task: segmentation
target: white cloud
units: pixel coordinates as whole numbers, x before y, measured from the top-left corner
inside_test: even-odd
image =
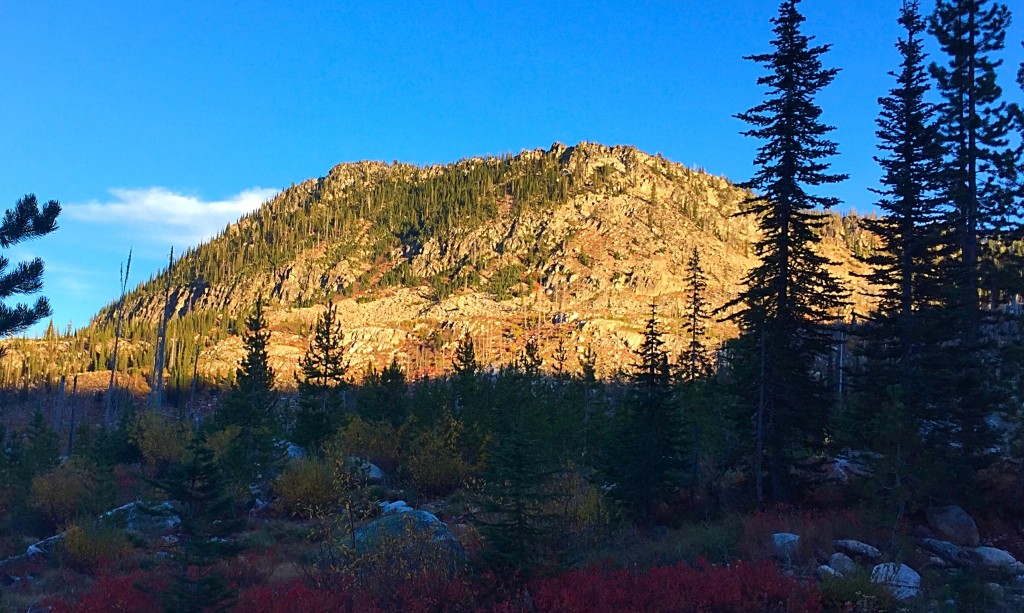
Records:
[[[224,200],[210,201],[174,192],[166,188],[152,187],[140,189],[117,188],[109,190],[112,198],[104,202],[95,201],[82,204],[70,204],[64,207],[65,214],[70,218],[91,224],[110,225],[125,229],[138,236],[182,247],[195,245],[214,236],[241,216],[258,208],[264,202],[276,195],[279,190],[255,187],[243,191]]]

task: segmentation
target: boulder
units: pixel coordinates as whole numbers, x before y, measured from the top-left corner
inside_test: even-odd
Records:
[[[961,507],[954,505],[939,507],[931,507],[927,509],[926,516],[930,526],[955,544],[970,547],[976,547],[981,543],[977,527],[974,521]]]
[[[840,575],[849,576],[856,573],[858,568],[854,560],[844,553],[840,552],[836,552],[829,558],[829,566],[839,573]]]
[[[362,474],[364,479],[371,481],[385,481],[386,476],[383,470],[371,462],[357,456],[351,456],[349,459],[357,466]]]
[[[773,552],[775,556],[790,563],[796,551],[800,536],[792,533],[776,533],[772,535]]]
[[[173,504],[168,501],[149,506],[138,500],[126,504],[106,512],[100,516],[100,521],[106,524],[124,528],[127,531],[145,537],[154,536],[178,526],[182,521],[176,513]]]
[[[971,558],[963,548],[951,542],[928,538],[923,538],[921,542],[922,547],[928,551],[935,554],[944,561],[948,563],[960,566],[967,567],[974,566]]]
[[[871,575],[871,582],[884,585],[897,598],[903,600],[916,597],[920,590],[921,577],[917,572],[908,566],[896,563],[885,563],[874,566]]]
[[[384,516],[390,515],[398,513],[412,512],[414,509],[409,506],[404,500],[400,500],[392,502],[383,502],[379,503],[381,510],[381,515]]]
[[[881,558],[881,552],[875,547],[859,541],[846,539],[847,540],[833,540],[833,548],[850,556],[864,558],[874,560]]]
[[[1004,568],[1008,569],[1017,562],[1014,556],[1008,552],[1004,550],[992,547],[982,546],[967,550],[971,556],[978,564],[987,568],[1000,569]]]
[[[837,570],[832,567],[828,565],[821,565],[817,568],[817,572],[819,579],[824,579],[830,577],[842,576]]]
[[[433,553],[445,553],[452,562],[466,558],[466,552],[452,532],[434,515],[425,511],[411,509],[406,505],[404,511],[397,511],[384,516],[357,529],[355,535],[356,549],[363,553],[383,547],[390,549],[395,553],[411,557],[427,556],[436,557]]]

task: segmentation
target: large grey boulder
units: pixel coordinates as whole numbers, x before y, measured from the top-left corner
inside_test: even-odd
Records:
[[[840,574],[844,576],[849,576],[855,574],[858,568],[856,562],[846,554],[841,552],[836,552],[830,557],[829,566],[836,570]]]
[[[426,557],[433,559],[440,555],[452,561],[466,559],[466,552],[453,533],[432,513],[407,507],[402,508],[396,505],[390,513],[356,530],[355,535],[356,549],[362,553],[377,550],[409,558]]]
[[[972,557],[978,564],[987,568],[1000,569],[1005,568],[1009,568],[1017,562],[1014,556],[1008,552],[1004,550],[992,547],[982,546],[967,550]]]
[[[980,543],[978,528],[974,521],[961,507],[954,505],[939,507],[929,507],[926,512],[927,521],[932,528],[955,544],[970,547],[977,547]]]
[[[833,540],[833,548],[846,554],[851,556],[875,560],[881,558],[881,552],[876,548],[868,544],[855,540],[846,539],[844,540]]]
[[[935,554],[945,562],[955,565],[965,567],[969,567],[974,565],[971,557],[965,549],[951,542],[929,538],[923,538],[921,542],[922,547],[928,551]]]
[[[915,570],[906,565],[894,563],[885,563],[874,566],[871,575],[871,582],[884,585],[896,598],[904,600],[916,597],[920,590],[921,577]]]
[[[772,543],[774,555],[787,563],[791,563],[795,555],[800,538],[800,535],[789,533],[776,533],[772,535]]]

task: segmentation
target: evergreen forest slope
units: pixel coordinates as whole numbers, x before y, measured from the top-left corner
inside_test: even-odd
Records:
[[[595,350],[599,374],[609,375],[630,362],[652,303],[656,304],[670,352],[680,351],[687,261],[696,248],[709,278],[708,300],[715,308],[736,296],[745,273],[756,263],[752,251],[757,231],[750,217],[735,217],[748,195],[729,181],[629,147],[584,143],[426,167],[373,162],[341,163],[323,177],[293,185],[126,295],[117,370],[143,392],[152,374],[157,332],[166,304],[168,318],[165,369],[170,389],[188,389],[194,372],[206,383],[223,384],[231,377],[242,354],[241,325],[258,298],[264,299],[272,332],[270,353],[280,386],[289,387],[313,324],[328,303],[337,304],[353,376],[372,364],[379,368],[394,359],[412,375],[437,374],[450,368],[455,344],[468,331],[476,341],[481,363],[494,366],[510,363],[529,337],[537,340],[547,369],[579,370],[578,356],[589,348]],[[117,300],[96,314],[90,325],[65,336],[51,328],[42,340],[11,339],[0,363],[0,386],[30,387],[78,374],[83,387],[106,387],[114,344]],[[868,311],[857,255],[872,250],[872,236],[860,230],[857,216],[829,214],[821,246],[853,293],[855,314]],[[714,343],[736,334],[727,323],[715,323],[709,333]]]

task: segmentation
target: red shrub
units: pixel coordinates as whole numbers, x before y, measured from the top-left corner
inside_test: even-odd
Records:
[[[240,591],[238,604],[235,609],[236,613],[289,613],[293,611],[303,611],[309,613],[326,613],[349,610],[349,593],[320,590],[308,586],[300,581],[296,580],[277,587],[259,586]]]
[[[54,603],[52,610],[57,613],[126,613],[140,611],[154,611],[160,608],[159,593],[166,585],[166,579],[154,578],[150,573],[136,572],[128,575],[114,575],[101,576],[89,591],[74,603],[62,602]]]
[[[377,589],[368,589],[364,586],[344,587],[332,590],[313,587],[297,579],[275,587],[261,586],[249,588],[240,592],[236,613],[287,613],[298,610],[311,613],[343,611],[355,611],[368,613],[399,610],[412,613],[435,611],[476,611],[475,599],[476,595],[466,583],[460,580],[450,581],[440,577],[415,577],[410,580],[398,583],[388,593],[382,593]]]
[[[638,574],[622,569],[603,569],[595,567],[574,571],[534,582],[531,591],[537,609],[541,611],[580,612],[645,611],[653,612],[688,611],[696,613],[752,613],[765,611],[815,613],[821,611],[820,598],[814,589],[802,586],[770,564],[745,564],[739,562],[729,567],[714,567],[701,562],[696,569],[683,564],[649,569]]]

